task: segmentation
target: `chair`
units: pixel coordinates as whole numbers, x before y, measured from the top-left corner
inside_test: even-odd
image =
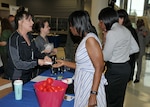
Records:
[[[57,53],[56,56],[57,54],[57,59],[60,59],[65,58],[65,54],[64,47],[58,47],[57,49]]]

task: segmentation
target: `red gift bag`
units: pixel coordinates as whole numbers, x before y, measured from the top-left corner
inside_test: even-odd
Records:
[[[64,97],[64,95],[68,86],[68,84],[66,84],[61,81],[57,80],[53,80],[53,83],[50,85],[53,87],[57,87],[55,86],[60,87],[62,87],[60,88],[64,90],[58,90],[60,91],[56,90],[55,92],[51,91],[52,90],[47,91],[43,89],[43,91],[39,90],[39,86],[41,85],[45,85],[44,83],[45,81],[38,82],[34,84],[35,91],[37,96],[40,107],[61,107],[62,102]]]

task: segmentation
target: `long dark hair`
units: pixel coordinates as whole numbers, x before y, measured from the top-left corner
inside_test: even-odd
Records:
[[[1,22],[1,32],[5,31],[3,30],[8,30],[13,31],[12,27],[8,19],[7,18],[3,18]]]
[[[18,21],[24,18],[28,19],[30,15],[32,18],[32,14],[28,13],[30,12],[25,11],[25,8],[24,7],[20,7],[17,11],[16,16],[15,14],[15,18],[16,30],[18,27]]]
[[[107,7],[103,9],[102,9],[99,14],[98,17],[98,19],[103,21],[106,27],[106,30],[110,30],[112,26],[115,22],[118,22],[118,17],[119,19],[118,14],[113,8]]]
[[[93,25],[92,25],[90,17],[87,11],[81,10],[77,11],[74,11],[74,12],[70,14],[68,21],[69,19],[69,24],[70,26],[75,27],[80,37],[81,35],[82,39],[85,35],[85,33],[93,32],[93,33],[97,34],[97,33]]]
[[[123,24],[125,27],[132,26],[131,21],[130,21],[128,13],[125,11],[127,10],[121,9],[117,11],[119,16],[119,17],[124,19],[123,22]]]

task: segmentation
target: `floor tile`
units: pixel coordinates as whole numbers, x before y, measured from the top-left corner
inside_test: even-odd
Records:
[[[130,81],[128,84],[125,97],[124,106],[125,107],[150,107],[150,60],[144,60],[146,59],[144,55],[143,60],[142,64],[143,63],[142,67],[141,78],[139,83],[133,83],[133,81]],[[137,67],[136,65],[135,71],[136,73]],[[135,76],[134,77],[135,79]]]

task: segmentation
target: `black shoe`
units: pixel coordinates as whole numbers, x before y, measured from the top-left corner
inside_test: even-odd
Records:
[[[134,83],[138,83],[140,81],[137,79],[135,79]]]

